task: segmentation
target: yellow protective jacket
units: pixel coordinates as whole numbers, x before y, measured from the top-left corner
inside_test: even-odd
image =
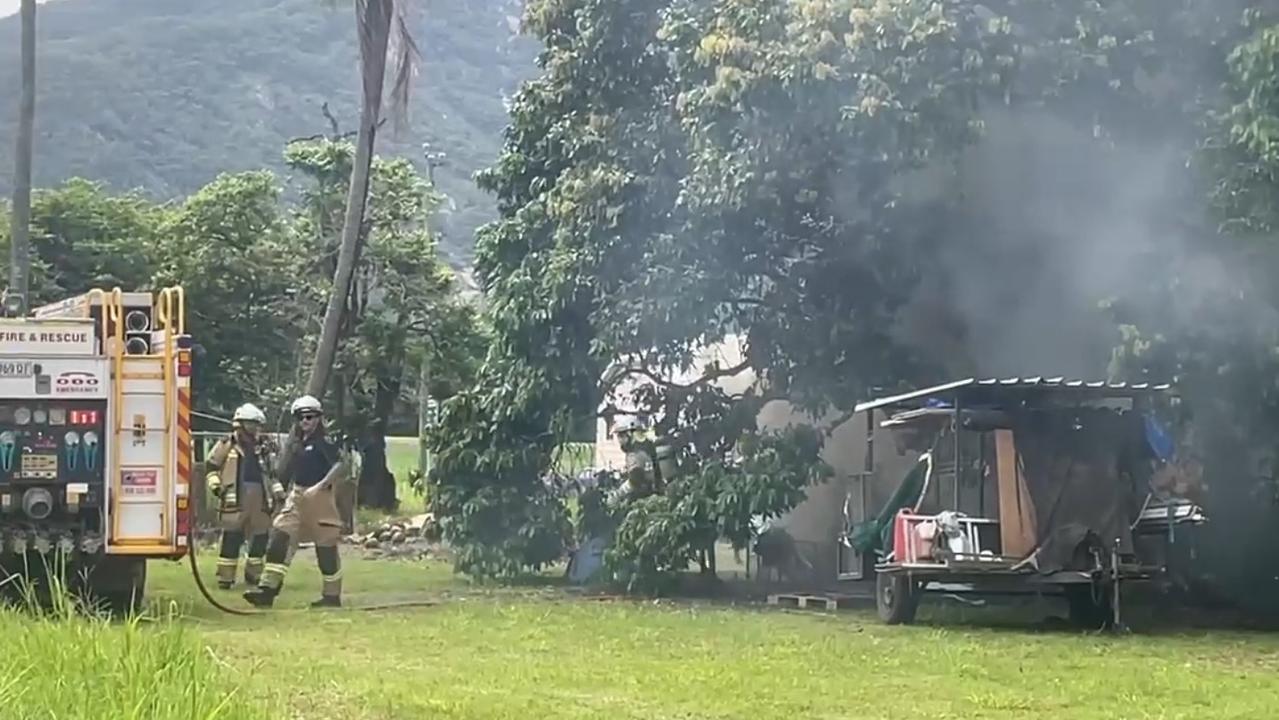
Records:
[[[234,482],[236,486],[236,498],[243,497],[241,470],[241,460],[243,452],[233,433],[218,441],[206,459],[206,467],[209,471],[206,476],[206,484],[226,487],[228,482]],[[262,476],[264,496],[268,501],[272,497],[283,497],[284,489],[278,479],[275,464],[278,451],[272,438],[259,436],[255,450]]]

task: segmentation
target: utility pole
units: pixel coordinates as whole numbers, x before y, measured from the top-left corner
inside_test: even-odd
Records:
[[[424,477],[428,474],[431,466],[431,459],[427,441],[427,433],[434,425],[436,421],[435,404],[429,394],[430,362],[428,357],[424,356],[422,360],[418,391],[419,395],[419,436],[418,440],[419,448],[419,469]]]
[[[418,390],[419,411],[418,416],[419,439],[419,469],[424,478],[430,473],[431,460],[426,436],[428,431],[436,421],[434,403],[430,396],[430,354],[428,350],[424,350],[421,363]],[[436,167],[444,163],[447,154],[432,150],[430,142],[425,142],[422,146],[424,158],[427,164],[427,177],[433,191],[436,189],[434,172]]]
[[[15,170],[10,235],[11,245],[9,286],[4,296],[4,312],[11,316],[25,316],[29,300],[30,230],[34,128],[36,69],[35,53],[36,35],[36,0],[21,0],[21,90],[15,158]]]

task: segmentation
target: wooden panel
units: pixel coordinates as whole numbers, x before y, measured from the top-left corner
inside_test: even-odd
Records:
[[[1005,429],[995,430],[996,464],[998,480],[999,511],[1001,546],[1002,555],[1012,557],[1024,557],[1034,549],[1036,533],[1036,517],[1033,504],[1020,471],[1013,431]]]

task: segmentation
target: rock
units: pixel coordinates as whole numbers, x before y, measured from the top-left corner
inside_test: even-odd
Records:
[[[392,534],[391,539],[392,544],[402,544],[406,541],[406,536],[403,530],[397,530]]]
[[[377,532],[376,538],[381,541],[388,541],[392,535],[392,531],[388,529],[384,529]]]
[[[368,537],[363,543],[363,547],[367,549],[373,549],[380,548],[381,544],[379,540],[373,537]]]
[[[411,525],[405,529],[405,533],[406,537],[411,538],[416,538],[421,536],[421,527],[415,527]]]

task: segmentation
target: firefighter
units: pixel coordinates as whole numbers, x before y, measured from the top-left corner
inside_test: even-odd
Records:
[[[628,415],[619,420],[615,428],[615,434],[625,455],[624,481],[620,490],[623,495],[636,498],[663,491],[666,481],[672,479],[674,474],[673,449],[669,443],[657,441],[640,418]]]
[[[292,482],[281,511],[274,519],[267,548],[266,563],[258,587],[244,593],[245,600],[258,607],[272,607],[299,542],[313,542],[322,579],[321,597],[311,607],[339,607],[342,585],[338,546],[342,523],[337,506],[335,484],[350,479],[349,460],[326,435],[320,401],[308,395],[295,400],[290,409],[295,420],[292,455],[286,459],[285,473]]]
[[[221,542],[216,574],[218,586],[225,590],[235,584],[242,545],[249,540],[244,573],[245,584],[256,585],[260,580],[271,522],[271,509],[284,500],[284,488],[274,475],[275,445],[260,432],[266,420],[264,413],[252,404],[245,404],[237,408],[232,419],[233,431],[215,445],[205,462],[209,472],[206,478],[207,486],[218,501],[218,513],[221,524]]]

